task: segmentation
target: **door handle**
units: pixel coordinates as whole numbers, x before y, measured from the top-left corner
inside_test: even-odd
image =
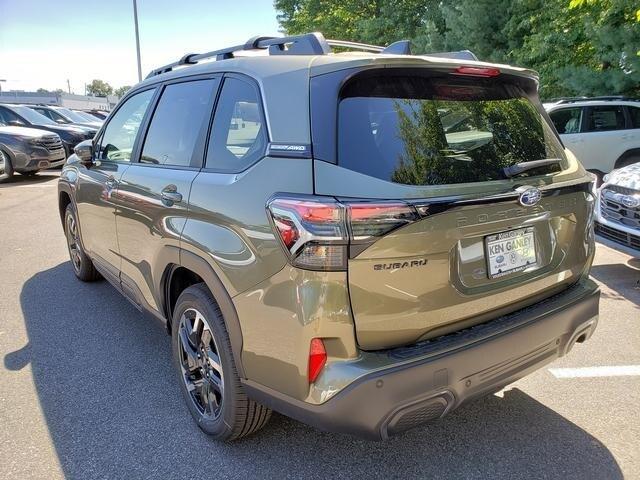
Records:
[[[105,182],[106,187],[110,189],[117,187],[118,183],[118,181],[112,176],[110,176]]]
[[[161,198],[169,204],[177,203],[182,201],[182,194],[177,191],[177,187],[174,185],[167,185],[161,192]]]

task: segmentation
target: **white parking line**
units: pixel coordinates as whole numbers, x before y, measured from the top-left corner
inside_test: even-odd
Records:
[[[549,372],[557,378],[578,378],[601,377],[628,376],[640,376],[640,365],[627,365],[623,366],[605,366],[593,367],[571,368],[549,368]]]

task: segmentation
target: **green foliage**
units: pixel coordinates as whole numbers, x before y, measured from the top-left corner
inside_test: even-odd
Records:
[[[403,151],[391,179],[397,183],[416,185],[430,184],[437,185],[490,180],[500,178],[502,169],[520,162],[561,156],[561,151],[553,151],[555,143],[546,139],[553,138],[553,133],[544,129],[539,113],[526,98],[466,102],[456,101],[402,100],[396,102],[395,109],[398,116],[398,138],[402,141]],[[467,119],[460,123],[461,128],[455,128],[455,124],[447,127],[447,116],[454,116],[458,119]],[[463,145],[470,145],[465,149],[456,139],[455,134],[463,135]]]
[[[131,89],[131,86],[127,86],[129,85],[125,86],[122,86],[114,90],[113,94],[119,98],[123,97],[126,93],[127,91]]]
[[[113,88],[108,83],[98,79],[94,79],[91,83],[86,86],[86,90],[89,95],[92,95],[102,97],[113,94]]]
[[[539,71],[541,79],[541,96],[548,98],[559,96],[620,94],[632,96],[640,96],[640,9],[636,0],[465,0],[274,0],[279,22],[285,31],[292,34],[320,30],[328,37],[379,44],[387,44],[403,38],[411,39],[416,53],[464,49],[472,50],[483,60],[521,65]]]

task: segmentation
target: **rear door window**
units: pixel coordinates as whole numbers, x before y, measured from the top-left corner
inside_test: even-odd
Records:
[[[579,133],[582,122],[583,114],[583,107],[573,107],[571,108],[564,108],[553,111],[549,115],[559,134],[572,134]]]
[[[605,106],[595,106],[588,109],[586,131],[591,132],[618,130],[625,129],[625,124],[624,107],[622,106],[609,105]]]
[[[473,79],[452,80],[447,78],[394,75],[385,75],[378,77],[373,76],[350,82],[342,91],[338,117],[338,163],[342,166],[358,172],[396,183],[412,185],[436,185],[479,182],[504,178],[504,168],[518,163],[550,158],[565,159],[562,147],[557,137],[534,103],[518,86],[502,82],[485,82]],[[557,171],[560,167],[554,164],[528,171],[526,175],[541,175]]]
[[[160,165],[187,166],[198,163],[201,159],[193,159],[194,149],[199,133],[207,126],[211,114],[213,97],[216,92],[218,79],[208,79],[167,85],[163,92],[151,120],[140,159],[140,163],[148,163]]]

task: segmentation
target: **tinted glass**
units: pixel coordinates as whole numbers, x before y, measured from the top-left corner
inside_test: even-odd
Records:
[[[16,113],[24,118],[31,123],[36,124],[42,125],[55,124],[55,122],[41,114],[35,111],[28,107],[20,106],[13,106],[12,108]]]
[[[601,106],[591,107],[588,114],[586,131],[601,131],[620,130],[625,128],[625,120],[623,106],[613,106]]]
[[[212,97],[215,93],[216,80],[210,79],[169,85],[164,90],[153,115],[145,141],[140,161],[146,163],[165,165],[186,166],[190,165],[198,135],[210,118]]]
[[[98,158],[116,161],[130,161],[132,151],[136,136],[145,113],[154,94],[155,90],[151,89],[132,96],[122,105],[111,119],[107,125],[102,138],[98,153]]]
[[[242,170],[262,157],[266,146],[266,137],[258,95],[255,88],[249,83],[233,78],[227,78],[224,82],[220,99],[217,106],[207,154],[206,166],[224,172],[236,172]]]
[[[0,108],[0,119],[6,123],[8,124],[11,122],[19,122],[23,124],[24,124],[24,121],[13,112],[11,110],[4,108]]]
[[[85,119],[81,116],[77,114],[73,111],[69,109],[65,108],[60,108],[55,111],[55,112],[62,115],[71,121],[71,122],[82,123],[86,122],[86,119]]]
[[[630,114],[632,124],[632,128],[636,129],[640,128],[640,107],[628,107],[628,110]]]
[[[338,163],[342,166],[365,174],[396,183],[416,185],[433,185],[484,181],[504,178],[504,168],[518,163],[548,158],[564,158],[563,150],[557,138],[536,107],[516,85],[466,80],[390,75],[367,77],[350,84],[343,92],[339,107],[338,142]],[[526,175],[538,175],[557,171],[558,165],[552,165],[528,171]]]
[[[565,108],[551,112],[549,115],[559,134],[568,134],[579,133],[582,120],[583,110],[580,106],[575,108]]]

